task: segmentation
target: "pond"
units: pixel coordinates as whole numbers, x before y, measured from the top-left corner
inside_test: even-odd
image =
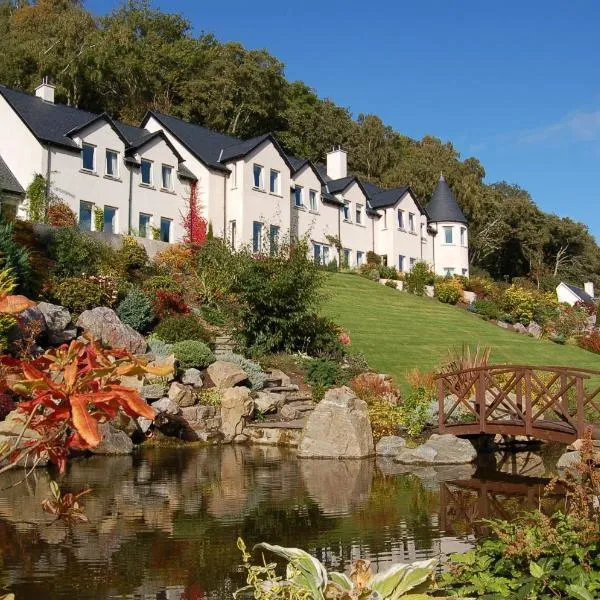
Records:
[[[245,582],[235,541],[241,535],[249,546],[262,541],[304,548],[337,570],[347,569],[353,559],[360,557],[372,559],[376,570],[393,562],[440,556],[468,549],[485,530],[478,518],[517,514],[519,508],[537,506],[549,460],[534,453],[490,457],[480,466],[411,469],[383,460],[343,461],[297,460],[292,451],[273,447],[228,446],[207,448],[144,448],[132,456],[81,459],[73,461],[61,483],[62,489],[76,492],[90,486],[94,491],[84,500],[89,523],[71,524],[56,522],[41,510],[41,501],[49,495],[49,474],[42,469],[24,483],[7,489],[22,478],[23,472],[14,472],[0,479],[0,592],[15,592],[17,600],[91,600],[118,599],[187,600],[231,598],[231,593]],[[507,479],[505,472],[518,473]]]

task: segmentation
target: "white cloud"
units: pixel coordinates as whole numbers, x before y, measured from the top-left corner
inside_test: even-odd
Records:
[[[534,144],[543,142],[559,140],[566,141],[592,141],[600,139],[600,110],[595,111],[580,111],[569,114],[560,120],[537,129],[523,132],[518,136],[517,141],[528,144]]]

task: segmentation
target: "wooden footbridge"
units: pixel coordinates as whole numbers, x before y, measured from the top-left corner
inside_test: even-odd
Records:
[[[439,432],[461,436],[494,435],[527,436],[542,440],[570,443],[583,437],[590,422],[600,423],[600,371],[573,368],[512,365],[490,365],[442,374],[436,375],[439,403]]]

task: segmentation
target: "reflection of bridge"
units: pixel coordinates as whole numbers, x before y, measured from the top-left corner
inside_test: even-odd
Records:
[[[587,424],[584,416],[586,411],[593,410],[600,416],[600,406],[597,397],[600,392],[600,385],[588,391],[584,384],[595,376],[600,376],[600,371],[558,367],[502,366],[479,367],[437,375],[439,399],[439,433],[452,433],[456,435],[478,435],[483,434],[524,435],[544,440],[570,443],[584,435]]]

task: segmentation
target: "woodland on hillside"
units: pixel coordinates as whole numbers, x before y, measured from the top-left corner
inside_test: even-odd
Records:
[[[272,130],[289,153],[321,162],[333,144],[342,144],[348,151],[350,170],[383,186],[409,185],[426,205],[441,171],[453,189],[470,223],[470,251],[474,272],[484,270],[497,280],[527,278],[538,287],[551,290],[560,278],[579,285],[586,279],[600,284],[600,249],[584,224],[541,211],[526,190],[505,182],[484,184],[485,168],[475,156],[463,160],[453,145],[430,135],[416,141],[392,129],[374,114],[352,114],[350,110],[320,97],[304,81],[287,82],[283,63],[265,50],[247,50],[238,42],[220,43],[212,33],[193,34],[190,22],[183,16],[154,9],[146,0],[131,0],[104,17],[94,16],[77,0],[0,0],[0,84],[31,92],[46,74],[57,85],[57,100],[92,111],[104,111],[127,122],[138,124],[147,109],[151,107],[235,136],[249,137]]]

